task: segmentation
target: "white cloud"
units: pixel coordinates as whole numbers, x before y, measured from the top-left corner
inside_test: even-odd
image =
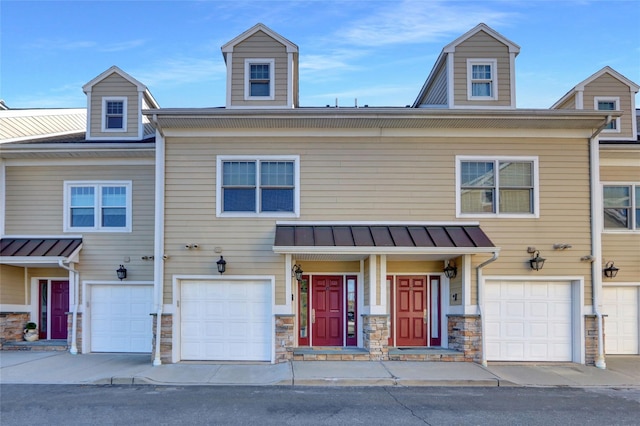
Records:
[[[515,14],[488,9],[479,3],[406,0],[398,3],[389,2],[369,16],[349,23],[349,27],[341,29],[335,36],[346,44],[356,46],[379,46],[399,44],[439,42],[452,36],[459,36],[482,22],[492,26],[507,23]]]
[[[206,60],[195,58],[169,58],[164,61],[155,63],[144,69],[132,72],[133,76],[147,86],[174,86],[196,82],[226,79],[226,68],[223,61],[219,60]]]

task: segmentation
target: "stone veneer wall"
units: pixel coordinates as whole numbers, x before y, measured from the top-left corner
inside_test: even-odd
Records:
[[[363,339],[364,347],[369,353],[370,360],[388,360],[389,356],[388,341],[389,337],[388,322],[388,315],[362,315],[363,321]]]
[[[481,362],[482,346],[482,334],[481,319],[479,315],[451,315],[447,315],[448,323],[448,345],[449,349],[457,350],[463,353],[465,361]]]
[[[292,358],[293,354],[290,349],[293,348],[295,340],[295,315],[275,315],[275,362],[277,363],[286,362]]]
[[[598,321],[596,315],[585,315],[585,365],[595,365],[598,355]],[[603,341],[604,339],[604,323],[605,319],[603,316]]]
[[[0,314],[0,348],[2,348],[3,343],[9,341],[19,341],[23,340],[23,331],[27,322],[29,322],[29,318],[30,314],[25,312],[4,312]]]
[[[161,320],[160,339],[161,337],[160,346],[160,359],[163,364],[170,363],[172,362],[172,350],[173,348],[172,339],[173,314],[162,314]],[[152,330],[153,334],[152,341],[152,349],[151,356],[152,362],[155,358],[156,342],[157,332],[156,328],[157,322],[157,314],[152,314]]]

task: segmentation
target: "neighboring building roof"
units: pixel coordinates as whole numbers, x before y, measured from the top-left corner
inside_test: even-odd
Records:
[[[274,245],[274,252],[302,252],[306,251],[319,252],[341,251],[356,252],[389,251],[408,250],[418,253],[441,252],[461,252],[468,253],[497,251],[496,247],[478,225],[458,224],[443,224],[363,224],[315,223],[317,224],[277,224]]]
[[[67,135],[86,131],[86,121],[87,117],[85,108],[78,108],[76,109],[12,109],[0,110],[0,143],[13,142],[25,140]]]
[[[27,266],[41,266],[39,267],[54,265],[61,261],[65,262],[74,261],[82,247],[82,237],[44,237],[5,237],[0,239],[0,264]]]
[[[636,93],[640,90],[640,86],[627,78],[609,66],[606,66],[590,76],[586,79],[579,83],[567,92],[563,97],[553,104],[550,108],[555,109],[564,102],[577,91],[584,91],[587,85],[603,75],[608,74],[617,79],[621,82],[629,87],[631,91]]]

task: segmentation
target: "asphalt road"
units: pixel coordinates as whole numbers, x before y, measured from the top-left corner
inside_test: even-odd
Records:
[[[174,425],[426,425],[637,425],[640,418],[640,389],[591,388],[586,390],[573,388],[469,387],[408,388],[394,387],[267,387],[205,386],[171,387],[164,386],[66,385],[1,385],[0,390],[0,423],[4,426],[32,424],[61,425],[136,425],[145,424]]]

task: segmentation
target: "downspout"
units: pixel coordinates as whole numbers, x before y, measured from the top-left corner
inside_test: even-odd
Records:
[[[74,355],[78,354],[77,343],[77,314],[79,306],[78,287],[79,275],[78,271],[64,264],[63,260],[59,260],[58,263],[59,267],[73,273],[74,291],[74,296],[72,316],[72,329],[71,344],[70,353]]]
[[[480,284],[482,283],[482,269],[489,264],[497,260],[499,256],[499,251],[494,251],[492,258],[489,259],[476,267],[476,271],[478,294],[478,308],[480,316],[481,324],[481,344],[482,348],[481,355],[481,362],[482,366],[487,367],[485,335],[485,319],[483,313],[483,309],[484,298],[483,296],[484,286]]]
[[[602,210],[601,194],[599,190],[600,177],[599,148],[599,140],[598,136],[602,130],[612,122],[613,117],[609,114],[605,121],[592,135],[589,140],[589,157],[591,204],[591,234],[592,258],[594,259],[591,264],[592,268],[592,297],[593,309],[596,316],[598,329],[598,354],[595,363],[596,368],[606,369],[606,365],[604,353],[603,318],[599,308],[602,285],[602,281],[600,268],[602,255],[602,250],[600,242],[601,238]]]
[[[164,265],[164,192],[165,170],[164,166],[165,156],[165,151],[164,138],[159,128],[156,115],[154,114],[152,119],[156,127],[156,149],[155,172],[155,215],[154,238],[154,283],[156,310],[156,334],[153,366],[158,366],[162,364],[161,357],[161,330],[163,307]]]

